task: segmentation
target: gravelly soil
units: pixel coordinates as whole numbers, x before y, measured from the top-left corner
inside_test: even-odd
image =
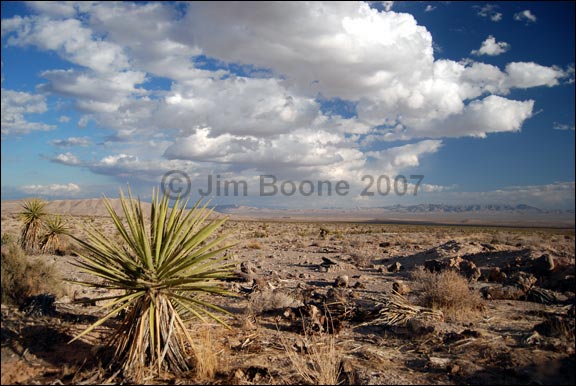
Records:
[[[213,299],[233,313],[227,318],[232,330],[193,320],[191,332],[210,331],[217,374],[206,380],[193,373],[185,377],[166,376],[145,379],[146,383],[167,384],[203,383],[222,384],[283,384],[306,383],[285,350],[292,350],[304,358],[314,345],[334,343],[333,350],[323,354],[337,356],[342,372],[339,380],[344,383],[371,384],[574,384],[574,316],[567,315],[574,302],[574,286],[565,288],[574,272],[574,230],[367,224],[270,221],[229,221],[225,225],[232,238],[241,241],[233,250],[233,259],[244,264],[244,274],[238,280],[227,282],[227,287],[237,294],[237,298]],[[354,322],[346,322],[336,334],[304,335],[298,331],[299,316],[286,317],[285,308],[301,305],[303,291],[313,291],[320,296],[330,291],[339,276],[348,275],[348,285],[340,289],[356,304],[371,304],[391,293],[394,281],[401,281],[413,290],[405,295],[410,302],[418,305],[421,295],[411,273],[428,260],[460,257],[474,262],[483,275],[469,283],[470,291],[479,292],[483,287],[503,285],[487,281],[487,272],[496,266],[504,270],[526,266],[544,254],[551,255],[555,263],[554,270],[538,278],[537,284],[556,294],[560,300],[552,304],[510,299],[484,299],[483,310],[435,322],[422,332],[408,328],[386,328],[378,325],[354,328]],[[97,305],[82,305],[72,302],[80,298],[95,298],[104,294],[65,283],[67,294],[56,299],[54,315],[35,316],[8,305],[2,305],[2,384],[57,384],[130,383],[129,379],[102,366],[100,344],[110,330],[111,324],[101,327],[84,339],[68,344],[69,340],[96,318],[100,311]],[[63,278],[80,278],[83,274],[69,263],[78,257],[45,255],[43,259],[56,265]],[[2,215],[2,232],[17,234],[18,224],[14,216]],[[112,228],[105,218],[76,217],[75,223],[90,222],[110,232]],[[548,330],[536,327],[557,317],[568,322],[563,330]],[[397,262],[403,267],[397,272],[390,272],[388,268]],[[569,280],[560,288],[556,276]],[[335,264],[326,265],[324,257]]]

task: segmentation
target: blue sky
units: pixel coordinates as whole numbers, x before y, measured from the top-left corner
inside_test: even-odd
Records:
[[[256,3],[208,2],[178,3],[163,2],[2,2],[2,200],[36,196],[53,199],[114,196],[128,185],[145,199],[168,171],[178,170],[190,179],[193,198],[208,190],[207,179],[246,182],[247,196],[212,192],[213,203],[274,207],[361,207],[423,203],[462,204],[527,204],[547,209],[574,209],[574,104],[574,2],[311,2]],[[347,182],[346,194],[319,195],[317,181]],[[274,175],[279,194],[264,197],[259,193],[261,175]],[[290,196],[281,193],[281,182],[303,188]],[[424,176],[414,196],[416,177]],[[380,194],[374,184],[380,176]]]

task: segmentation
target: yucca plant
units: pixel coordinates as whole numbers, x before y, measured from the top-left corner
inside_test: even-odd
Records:
[[[69,228],[67,222],[58,215],[54,215],[54,216],[47,218],[45,222],[46,232],[43,236],[41,242],[41,248],[43,253],[51,253],[58,250],[62,247],[63,238],[68,232]]]
[[[36,198],[25,201],[22,205],[22,212],[19,213],[20,218],[23,222],[23,227],[20,238],[20,242],[21,246],[24,251],[32,253],[38,250],[40,238],[40,232],[43,226],[43,222],[48,213],[46,210],[46,202]]]
[[[207,294],[232,295],[222,286],[222,280],[231,277],[234,265],[223,252],[233,245],[224,244],[226,236],[214,237],[213,232],[224,223],[226,219],[207,219],[212,212],[198,201],[190,211],[186,210],[188,201],[182,203],[178,198],[169,209],[169,198],[165,193],[161,199],[156,191],[153,195],[149,219],[143,212],[140,200],[133,200],[130,190],[128,199],[120,190],[120,200],[124,214],[124,220],[116,213],[108,199],[104,201],[123,244],[104,234],[97,228],[86,228],[87,241],[73,236],[85,249],[77,266],[99,278],[98,282],[74,282],[86,285],[121,292],[97,300],[107,300],[103,307],[107,313],[74,339],[80,338],[119,313],[124,315],[107,342],[114,350],[114,359],[120,362],[126,375],[135,376],[147,367],[160,372],[166,369],[179,373],[190,370],[189,351],[193,342],[185,325],[186,318],[197,317],[203,320],[212,319],[228,327],[216,312],[228,312],[203,297]]]

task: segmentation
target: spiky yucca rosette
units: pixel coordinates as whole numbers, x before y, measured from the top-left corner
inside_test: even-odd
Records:
[[[226,236],[210,237],[227,219],[207,220],[212,211],[200,206],[200,201],[190,210],[186,211],[187,202],[175,201],[171,210],[168,197],[165,193],[161,199],[154,191],[149,220],[143,213],[140,200],[134,200],[130,192],[127,200],[121,190],[120,197],[125,219],[121,219],[106,198],[105,203],[120,238],[119,243],[96,228],[86,229],[87,241],[74,237],[86,250],[77,266],[99,278],[98,282],[73,281],[84,285],[111,290],[123,290],[121,294],[108,296],[97,300],[107,300],[103,307],[108,312],[74,339],[78,339],[122,311],[125,315],[107,342],[115,350],[114,360],[121,362],[125,374],[136,374],[147,367],[160,371],[166,369],[179,373],[190,370],[189,351],[192,340],[184,321],[191,316],[204,320],[208,317],[226,326],[225,322],[214,312],[228,313],[223,309],[202,297],[206,294],[231,295],[222,285],[222,280],[231,277],[234,265],[223,252],[233,245],[223,245]]]
[[[41,245],[41,249],[43,253],[52,253],[58,250],[62,247],[63,242],[62,237],[68,233],[69,227],[66,221],[62,219],[59,215],[55,215],[45,220],[46,234],[42,238]]]
[[[40,232],[43,226],[43,221],[48,214],[46,210],[46,202],[36,198],[23,202],[22,206],[22,210],[19,215],[24,224],[20,238],[20,243],[23,250],[29,253],[36,253],[39,247],[40,237]]]

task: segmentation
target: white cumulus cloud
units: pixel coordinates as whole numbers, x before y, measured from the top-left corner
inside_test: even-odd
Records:
[[[499,7],[498,5],[494,4],[486,4],[482,6],[475,6],[473,7],[477,9],[477,15],[484,17],[490,18],[493,22],[498,22],[502,20],[503,14],[497,11]]]
[[[26,134],[32,131],[40,131],[53,130],[55,126],[40,122],[30,121],[27,115],[32,114],[41,114],[47,111],[46,98],[42,95],[16,91],[7,89],[1,89],[1,132],[3,136],[13,134]]]
[[[59,163],[67,165],[72,166],[80,165],[82,163],[75,155],[70,152],[65,152],[67,153],[61,153],[52,158],[51,159],[52,162]]]
[[[508,51],[510,49],[510,45],[505,42],[496,42],[496,40],[491,34],[486,40],[482,42],[481,47],[477,50],[470,51],[474,55],[479,55],[477,56],[483,55],[496,56]]]
[[[554,67],[548,67],[537,64],[533,62],[512,62],[506,65],[506,71],[509,77],[508,81],[511,87],[518,88],[527,88],[541,86],[546,86],[551,87],[559,84],[559,79],[563,78],[566,76],[565,72],[558,68]]]
[[[66,147],[81,146],[85,147],[91,145],[91,140],[87,137],[70,137],[66,139],[59,139],[51,140],[49,143],[54,146],[61,147]]]
[[[80,186],[74,183],[69,183],[67,184],[57,184],[39,185],[41,184],[25,185],[20,187],[21,191],[27,194],[35,195],[48,196],[74,196],[81,192]]]
[[[522,11],[514,14],[514,20],[519,21],[526,21],[526,23],[533,23],[537,21],[537,19],[535,15],[529,10],[524,10]]]
[[[104,131],[105,155],[95,148],[91,159],[80,159],[69,151],[53,156],[51,161],[121,178],[133,177],[151,181],[176,168],[193,168],[195,173],[234,173],[248,178],[263,172],[282,172],[294,179],[319,178],[348,178],[352,180],[365,173],[396,172],[419,166],[425,157],[440,150],[443,137],[484,137],[493,133],[518,131],[533,114],[534,99],[518,100],[507,97],[513,89],[559,85],[571,72],[531,62],[512,62],[502,67],[469,60],[460,62],[435,58],[433,35],[410,14],[392,11],[392,2],[378,5],[380,12],[365,2],[281,2],[277,3],[191,2],[177,7],[171,2],[127,2],[45,3],[35,2],[28,5],[36,13],[24,18],[17,16],[2,20],[2,40],[11,47],[31,47],[55,53],[72,65],[47,69],[40,74],[43,80],[37,89],[42,95],[11,92],[2,95],[2,133],[23,132],[52,128],[48,125],[31,122],[27,114],[47,112],[45,97],[57,96],[81,113],[78,127]],[[478,55],[498,55],[511,48],[490,35],[474,53]],[[93,146],[84,136],[50,141],[56,147]],[[498,22],[503,17],[496,5],[486,4],[476,9],[479,15]],[[325,107],[330,103],[345,103],[350,114],[344,118]]]

